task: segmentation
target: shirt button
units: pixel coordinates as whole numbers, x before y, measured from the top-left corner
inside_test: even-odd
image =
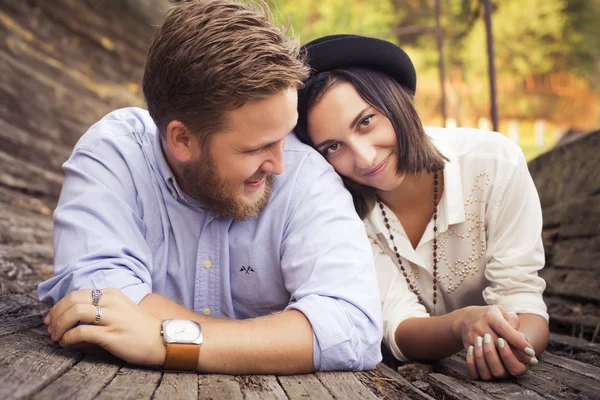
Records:
[[[203,313],[205,316],[209,316],[211,314],[211,310],[209,308],[205,308],[203,311]]]
[[[212,262],[210,260],[206,260],[203,264],[206,269],[208,269],[212,267]]]

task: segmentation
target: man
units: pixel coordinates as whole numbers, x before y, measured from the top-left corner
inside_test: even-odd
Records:
[[[242,4],[228,0],[208,0],[179,3],[169,14],[149,47],[143,86],[149,112],[133,108],[114,111],[98,122],[81,138],[64,167],[65,181],[55,216],[55,277],[39,285],[39,298],[54,305],[45,320],[52,339],[69,348],[93,343],[134,364],[162,365],[164,369],[239,374],[262,373],[293,374],[321,370],[367,370],[380,362],[381,314],[371,251],[362,223],[355,214],[352,201],[335,172],[322,157],[287,133],[296,125],[297,89],[308,74],[307,68],[298,58],[298,45],[273,25],[266,6]]]

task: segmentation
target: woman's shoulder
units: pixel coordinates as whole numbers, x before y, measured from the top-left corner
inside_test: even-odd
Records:
[[[518,163],[519,158],[522,157],[522,151],[519,146],[501,133],[471,128],[452,128],[428,127],[424,129],[433,142],[444,153],[444,147],[450,148],[453,154],[456,158],[465,160],[470,159],[477,162],[487,161],[488,162],[508,162],[514,164]]]

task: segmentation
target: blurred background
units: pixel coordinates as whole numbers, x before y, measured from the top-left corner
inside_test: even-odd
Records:
[[[354,33],[386,39],[398,44],[408,53],[415,64],[418,78],[416,105],[425,125],[438,125],[493,128],[490,99],[490,85],[485,15],[487,2],[491,21],[497,97],[498,130],[520,144],[529,160],[551,147],[568,131],[590,131],[600,126],[600,0],[504,0],[498,1],[462,0],[269,0],[278,20],[290,24],[303,43],[325,35],[337,33]],[[444,82],[442,91],[440,65],[443,70]]]

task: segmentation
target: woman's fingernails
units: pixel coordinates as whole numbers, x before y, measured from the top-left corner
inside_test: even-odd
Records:
[[[487,344],[491,343],[491,335],[486,333],[484,336],[484,342]]]
[[[476,339],[476,343],[477,347],[482,347],[483,342],[483,338],[480,336],[479,335]]]
[[[529,364],[532,365],[536,365],[540,362],[536,359],[538,358],[533,357],[532,359],[531,357]]]
[[[528,347],[527,346],[524,350],[524,353],[532,357],[535,356],[535,352],[532,348]]]
[[[474,351],[474,347],[473,346],[469,346],[468,349],[468,356],[473,356]]]
[[[505,342],[502,338],[498,338],[497,343],[498,341],[498,346],[499,348],[503,348],[505,344]]]

